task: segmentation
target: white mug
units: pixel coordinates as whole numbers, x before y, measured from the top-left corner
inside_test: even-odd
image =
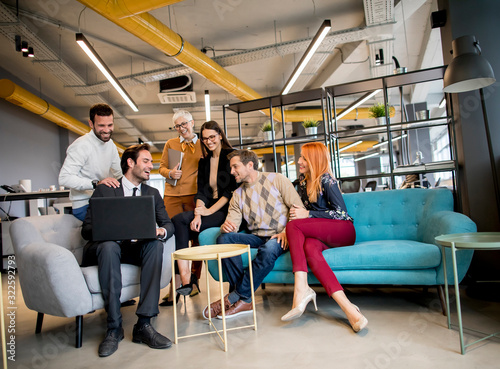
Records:
[[[32,191],[31,186],[31,180],[29,179],[23,179],[19,181],[19,184],[24,188],[26,192],[30,192]]]

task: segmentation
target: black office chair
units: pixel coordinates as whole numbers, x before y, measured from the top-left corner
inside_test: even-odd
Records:
[[[368,181],[365,187],[365,192],[366,190],[366,188],[371,188],[371,191],[375,191],[377,186],[377,182],[375,181]]]
[[[348,193],[359,192],[360,187],[361,183],[360,179],[357,179],[353,180],[342,180],[341,183],[341,191],[344,193]]]

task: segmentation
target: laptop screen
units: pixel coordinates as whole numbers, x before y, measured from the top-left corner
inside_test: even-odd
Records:
[[[153,196],[134,196],[130,197],[98,197],[90,199],[90,205],[92,220],[92,235],[93,241],[111,241],[152,239],[156,238],[156,222]]]

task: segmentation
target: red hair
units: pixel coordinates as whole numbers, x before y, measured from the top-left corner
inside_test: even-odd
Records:
[[[330,161],[328,149],[323,143],[317,142],[311,142],[303,145],[301,149],[301,155],[308,164],[309,168],[309,172],[305,174],[306,180],[311,182],[310,189],[307,194],[311,202],[316,202],[321,191],[321,176],[326,173],[328,173],[333,176],[330,165]]]

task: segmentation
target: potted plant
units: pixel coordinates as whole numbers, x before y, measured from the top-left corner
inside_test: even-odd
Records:
[[[273,139],[272,134],[272,125],[270,120],[266,120],[262,125],[260,129],[264,134],[264,140],[269,141],[270,141]]]
[[[317,133],[317,129],[320,123],[316,120],[311,118],[307,119],[305,119],[302,124],[302,125],[305,129],[306,135],[316,135]]]
[[[376,119],[378,124],[380,125],[385,124],[386,110],[388,115],[392,106],[386,105],[382,103],[377,103],[375,104],[369,108],[369,116],[370,118],[374,118]]]

